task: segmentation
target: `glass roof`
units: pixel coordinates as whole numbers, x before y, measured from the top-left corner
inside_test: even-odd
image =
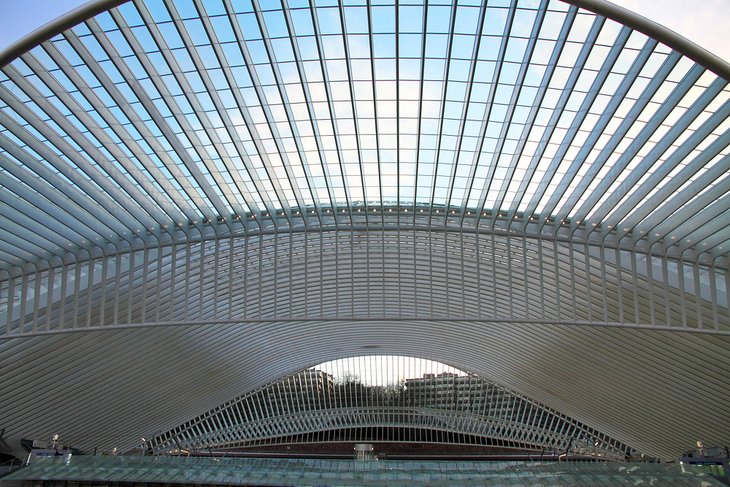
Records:
[[[291,485],[392,485],[405,482],[409,485],[449,486],[454,485],[482,485],[486,482],[496,485],[533,485],[594,486],[627,485],[720,486],[724,484],[702,470],[699,466],[687,465],[638,463],[536,462],[422,461],[409,460],[361,461],[273,458],[236,458],[112,456],[73,456],[68,461],[63,457],[36,458],[29,466],[7,475],[4,480],[58,480],[96,482],[102,481],[150,483]]]
[[[276,226],[290,226],[298,213],[450,211],[490,223],[500,218],[512,225],[574,224],[648,239],[670,237],[681,249],[701,244],[715,256],[727,253],[727,211],[728,172],[730,93],[726,80],[636,30],[559,1],[518,0],[460,1],[338,1],[230,2],[221,0],[128,2],[63,32],[3,67],[0,75],[0,177],[13,196],[29,206],[3,201],[3,212],[18,223],[31,213],[37,219],[62,220],[70,229],[69,241],[20,228],[2,242],[3,262],[19,262],[18,246],[33,256],[100,242],[170,232],[175,226],[279,217]],[[685,208],[708,209],[702,222],[714,222],[709,231],[682,228]]]

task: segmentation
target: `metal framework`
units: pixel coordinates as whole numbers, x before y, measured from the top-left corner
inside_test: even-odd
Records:
[[[729,443],[730,381],[730,224],[730,93],[727,64],[655,25],[599,1],[507,0],[467,1],[324,1],[134,0],[92,3],[0,54],[0,414],[11,437],[51,435],[60,424],[80,447],[133,445],[142,434],[164,429],[287,374],[334,357],[362,355],[363,350],[432,357],[492,379],[653,456],[673,457],[695,441]],[[181,387],[194,389],[183,403],[172,404]],[[34,413],[37,404],[63,406]]]
[[[146,442],[143,448],[157,453],[250,447],[257,445],[344,441],[377,442],[388,441],[474,444],[560,453],[574,453],[621,460],[637,452],[615,440],[555,411],[480,377],[422,359],[396,356],[365,356],[322,364],[287,376],[224,404]]]

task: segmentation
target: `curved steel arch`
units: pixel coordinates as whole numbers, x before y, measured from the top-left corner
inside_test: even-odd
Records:
[[[473,94],[487,89],[486,102],[494,102],[494,85],[515,83],[511,99],[499,100],[508,111],[486,176],[474,151],[471,164],[451,161],[435,162],[449,171],[446,200],[435,191],[436,172],[428,176],[428,162],[417,164],[416,175],[430,180],[408,182],[408,157],[399,161],[396,204],[388,205],[384,172],[376,183],[366,181],[366,147],[357,142],[360,186],[349,177],[347,132],[333,131],[335,153],[324,145],[333,126],[319,128],[303,67],[313,65],[302,53],[292,15],[307,10],[282,10],[308,114],[294,114],[294,103],[268,105],[270,87],[256,72],[261,65],[271,72],[279,101],[288,101],[282,61],[274,59],[274,42],[283,37],[264,37],[261,53],[250,51],[246,32],[234,21],[229,33],[243,48],[232,65],[213,22],[232,16],[232,7],[209,18],[203,7],[183,19],[171,3],[162,14],[141,4],[102,1],[89,4],[39,31],[8,51],[3,69],[6,105],[0,116],[5,129],[3,166],[14,176],[7,184],[20,192],[18,181],[31,186],[16,195],[42,211],[26,207],[7,208],[15,221],[47,215],[78,235],[67,242],[27,229],[0,242],[5,268],[22,267],[23,260],[59,255],[129,241],[134,247],[248,231],[285,231],[299,227],[371,225],[395,210],[399,226],[410,220],[403,212],[428,210],[427,227],[472,227],[572,237],[584,234],[593,241],[632,246],[645,253],[663,252],[676,259],[690,258],[727,267],[727,228],[721,224],[728,209],[727,202],[699,189],[698,176],[721,191],[727,169],[727,135],[722,128],[728,114],[726,79],[711,80],[698,64],[688,70],[683,53],[726,75],[715,60],[663,28],[602,1],[580,4],[654,35],[679,51],[673,53],[625,28],[597,16],[588,30],[588,12],[544,1],[531,33],[511,34],[513,16],[531,11],[480,6],[478,28],[491,25],[483,16],[509,14],[502,35],[502,50],[493,57],[498,68],[491,79],[477,77],[478,52],[457,54],[474,63],[470,71],[453,82],[485,83],[469,92],[457,135],[457,150],[466,151],[475,134],[480,145],[489,144],[488,121],[495,109],[486,110],[479,134],[466,127],[481,120],[469,118],[466,106],[477,107]],[[528,39],[517,80],[502,80],[502,66],[516,62],[507,55],[507,38]],[[185,21],[200,20],[217,61],[203,60]],[[298,159],[324,158],[329,149],[341,167],[320,181],[317,167],[299,166]],[[563,50],[576,46],[575,39],[584,43],[576,65],[568,71],[560,63]],[[357,113],[355,71],[349,70],[350,109],[362,125],[377,121]],[[160,15],[179,32],[173,50],[156,24]],[[542,20],[546,11],[563,19],[563,33],[549,33]],[[50,91],[53,102],[40,111],[24,107],[24,96],[43,101]],[[524,126],[513,156],[505,144],[508,126],[515,132]],[[442,106],[436,139],[450,144],[446,118]],[[709,210],[685,227],[679,209]],[[265,31],[268,14],[258,7],[247,16]],[[341,103],[327,83],[324,102],[331,113]],[[252,84],[238,87],[235,67],[245,67]],[[318,43],[321,75],[333,57]],[[299,122],[310,124],[314,142],[301,140]],[[194,87],[180,68],[182,62],[199,73]],[[563,90],[556,107],[544,97],[552,90]],[[261,159],[264,169],[256,169],[251,160],[235,163],[230,157]],[[494,169],[501,151],[506,163],[506,175]],[[41,183],[55,178],[60,174],[73,185]],[[253,125],[264,120],[274,131],[257,132]],[[44,165],[22,148],[24,143],[46,160]],[[49,121],[59,126],[71,144],[47,126]],[[205,62],[217,64],[216,80],[206,71]],[[361,219],[357,211],[375,211],[378,217]],[[568,154],[577,158],[570,166],[558,162]],[[230,137],[245,125],[245,138]],[[342,19],[358,10],[342,7]],[[421,76],[419,91],[433,82]],[[418,117],[428,101],[421,93]],[[455,197],[465,185],[471,197]],[[161,80],[171,68],[170,88]],[[179,49],[188,54],[183,62],[175,57]],[[567,87],[555,85],[555,80],[567,77]],[[530,115],[515,115],[532,103]],[[96,201],[104,211],[87,212]],[[187,120],[188,104],[198,121]],[[205,107],[195,94],[206,91]],[[135,77],[151,78],[144,88]],[[450,222],[444,215],[451,211],[459,215]],[[401,137],[417,136],[399,127]],[[540,41],[554,42],[552,53]],[[527,167],[517,157],[533,158]],[[532,90],[535,98],[519,101]],[[236,89],[221,92],[221,83]],[[347,64],[358,59],[345,53]],[[607,170],[600,185],[594,180]],[[265,50],[268,62],[258,63]],[[14,255],[17,248],[31,254]],[[375,190],[379,197],[364,197]]]
[[[730,64],[703,48],[656,22],[639,15],[630,10],[614,4],[606,0],[561,0],[568,3],[591,11],[629,26],[661,41],[681,53],[714,71],[727,79],[730,79]],[[0,67],[4,66],[27,51],[58,34],[99,13],[106,11],[131,0],[92,0],[40,28],[2,50],[0,54]]]
[[[144,444],[148,451],[160,453],[210,449],[237,449],[261,445],[290,443],[307,436],[318,442],[365,441],[407,441],[411,430],[423,431],[409,441],[444,443],[473,443],[510,448],[571,453],[589,447],[593,454],[609,459],[623,459],[637,453],[634,449],[557,412],[481,377],[456,370],[438,373],[448,367],[409,357],[361,357],[335,361],[328,367],[317,366],[286,376],[202,414],[171,430],[155,436]],[[378,428],[393,428],[406,430],[394,439],[380,434]],[[417,370],[431,370],[419,378]],[[357,428],[368,429],[358,433]],[[408,378],[399,377],[404,372]]]
[[[442,40],[447,52],[433,54],[427,44],[407,57],[408,41],[398,42],[394,57],[382,56],[373,41],[390,27],[376,19],[349,30],[347,16],[358,16],[357,6],[337,7],[332,24],[318,21],[319,9],[265,9],[256,1],[252,11],[207,12],[204,0],[195,11],[180,12],[170,0],[163,11],[152,11],[142,2],[94,2],[2,54],[0,81],[0,314],[1,412],[11,436],[51,434],[65,424],[73,441],[84,447],[130,445],[157,428],[167,427],[319,359],[362,352],[361,346],[434,356],[466,365],[654,455],[670,458],[698,438],[726,443],[728,408],[728,248],[729,95],[726,69],[660,29],[648,32],[681,52],[631,30],[647,27],[631,15],[617,23],[573,6],[545,0],[538,9],[483,4],[464,18],[456,6],[446,6],[447,24],[432,27],[422,11],[420,34]],[[208,397],[191,396],[186,404],[169,405],[181,390],[204,390]],[[397,60],[396,80],[378,78],[391,59]],[[38,404],[62,404],[62,408],[28,414]],[[415,80],[401,63],[423,63]],[[440,80],[425,68],[426,59],[442,68]],[[200,368],[187,378],[178,372],[189,362]],[[388,341],[360,329],[366,324],[380,331]],[[472,51],[460,44],[472,32]],[[326,31],[335,26],[357,39]],[[367,56],[357,50],[366,37]],[[140,408],[137,397],[153,398]],[[257,28],[262,39],[247,38]]]
[[[688,57],[712,70],[726,79],[730,79],[730,63],[717,56],[673,31],[658,23],[637,14],[628,9],[614,4],[606,0],[562,0],[569,3],[622,23],[642,32],[651,37],[656,39]]]
[[[39,286],[51,287],[52,293],[9,291],[17,303],[0,316],[5,336],[57,333],[94,329],[281,320],[401,320],[408,319],[563,324],[659,329],[730,336],[730,318],[725,297],[694,279],[701,273],[706,280],[717,281],[713,268],[676,264],[664,258],[652,257],[648,266],[644,256],[632,250],[611,250],[583,243],[542,240],[508,233],[503,235],[417,229],[383,229],[355,234],[337,229],[240,237],[193,243],[81,260],[51,275],[51,269],[8,280],[20,289],[34,290]]]

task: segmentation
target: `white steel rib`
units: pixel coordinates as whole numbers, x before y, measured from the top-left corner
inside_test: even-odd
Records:
[[[127,448],[279,378],[327,360],[373,353],[418,356],[446,363],[491,380],[646,454],[671,460],[698,440],[708,444],[730,444],[730,275],[727,268],[730,245],[730,65],[647,20],[599,0],[348,1],[104,0],[87,4],[0,53],[0,425],[9,441],[63,434],[64,440],[85,450]]]

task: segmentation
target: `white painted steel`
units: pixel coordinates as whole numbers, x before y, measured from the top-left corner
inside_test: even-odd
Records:
[[[638,452],[568,417],[475,375],[421,359],[396,356],[362,356],[322,364],[288,376],[226,403],[182,425],[147,440],[145,445],[149,452],[163,453],[237,449],[263,445],[337,441],[362,442],[419,442],[481,445],[543,452],[581,454],[621,461],[630,456],[639,456]]]
[[[77,447],[124,448],[284,375],[326,360],[372,352],[430,357],[494,380],[649,455],[673,458],[696,442],[730,444],[730,345],[729,204],[730,91],[724,63],[705,57],[660,29],[656,35],[682,53],[620,23],[559,1],[477,3],[473,5],[319,5],[153,0],[94,4],[37,36],[39,44],[23,42],[0,58],[0,423],[11,440],[60,434]],[[632,27],[655,32],[624,13],[616,16]]]

